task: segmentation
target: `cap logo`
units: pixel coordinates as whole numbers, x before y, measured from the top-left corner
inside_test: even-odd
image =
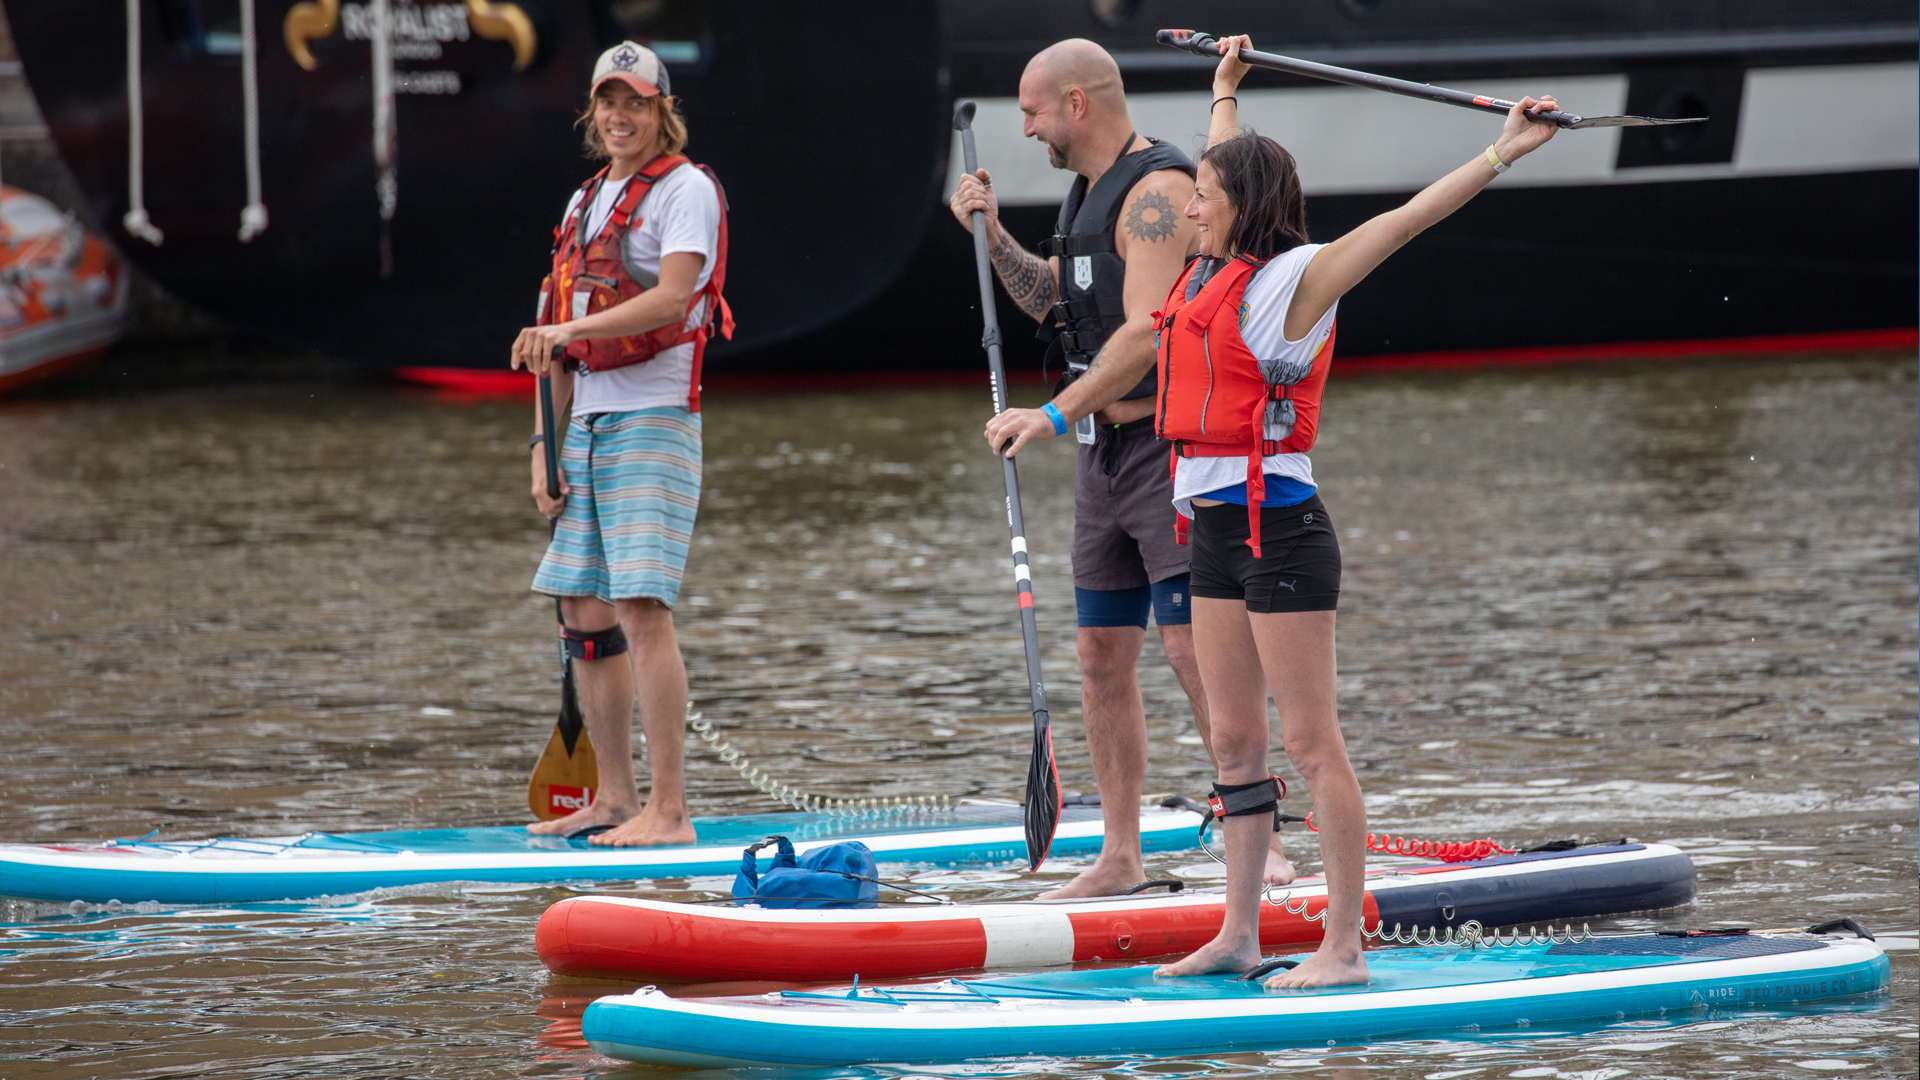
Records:
[[[620,47],[610,58],[610,65],[617,70],[631,72],[640,60],[640,56],[637,50],[627,47]]]

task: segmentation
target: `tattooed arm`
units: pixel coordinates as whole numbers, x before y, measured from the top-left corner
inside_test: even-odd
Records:
[[[1129,194],[1115,236],[1117,252],[1127,265],[1123,297],[1128,322],[1112,334],[1084,376],[1060,395],[1054,404],[1071,420],[1093,411],[1100,423],[1124,423],[1152,414],[1152,398],[1119,401],[1155,364],[1153,312],[1160,308],[1198,243],[1195,225],[1178,211],[1192,195],[1193,180],[1181,170],[1160,170],[1142,179]]]
[[[1085,374],[1051,402],[1069,423],[1092,413],[1098,423],[1126,423],[1152,414],[1153,398],[1119,401],[1155,364],[1155,330],[1152,313],[1160,308],[1197,245],[1196,227],[1177,210],[1192,197],[1193,181],[1183,170],[1159,170],[1141,179],[1128,194],[1115,234],[1116,250],[1127,266],[1122,298],[1128,321],[1111,335]],[[1052,419],[1040,410],[1010,409],[994,418],[987,427],[987,440],[997,448],[1012,437],[1014,453],[1030,439],[1053,437]]]
[[[989,257],[998,278],[1018,307],[1038,322],[1045,322],[1058,298],[1058,281],[1053,260],[1044,260],[1020,247],[1004,229],[997,228],[997,222],[989,222]]]
[[[1045,321],[1058,297],[1057,272],[1052,260],[1045,260],[1021,248],[999,224],[997,199],[991,188],[989,175],[983,168],[974,175],[962,175],[949,204],[955,217],[971,232],[971,214],[977,210],[983,212],[987,233],[989,257],[998,278],[1018,307],[1037,321]]]

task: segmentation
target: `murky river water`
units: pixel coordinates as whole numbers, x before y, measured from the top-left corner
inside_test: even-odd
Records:
[[[1561,1077],[1913,1076],[1916,1048],[1916,374],[1911,357],[1336,381],[1315,465],[1345,543],[1347,574],[1339,625],[1341,710],[1376,828],[1446,839],[1634,836],[1688,848],[1702,875],[1690,909],[1598,925],[1802,925],[1843,914],[1897,934],[1892,994],[1849,1010],[1640,1019],[1582,1034],[1493,1041],[1423,1040],[1166,1061],[1044,1060],[860,1075]],[[550,606],[525,590],[546,533],[528,504],[524,405],[450,401],[378,387],[283,386],[172,391],[141,398],[23,402],[0,409],[0,840],[282,833],[525,821],[524,783],[555,709]],[[1015,795],[1023,777],[1028,729],[996,470],[978,440],[983,391],[712,398],[706,415],[707,485],[680,621],[697,706],[754,759],[799,788],[839,794]],[[9,1078],[639,1076],[578,1042],[583,1004],[618,985],[552,981],[532,953],[531,928],[562,888],[440,886],[373,894],[342,905],[107,910],[13,903],[0,912],[0,1074]],[[1042,627],[1067,787],[1092,789],[1078,724],[1070,587],[1071,443],[1022,456]],[[1148,790],[1202,791],[1208,771],[1177,685],[1151,644],[1142,668],[1154,742]],[[709,753],[690,750],[697,813],[770,808]],[[986,872],[963,895],[1026,895],[1076,868],[1056,862],[1039,880]],[[1156,857],[1154,869],[1207,880],[1212,866],[1192,852]]]

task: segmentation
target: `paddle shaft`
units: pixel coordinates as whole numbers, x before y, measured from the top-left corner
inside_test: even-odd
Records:
[[[1045,698],[1029,562],[1015,460],[1004,453],[1004,445],[997,451],[1002,467],[1013,562],[1033,716],[1036,765],[1042,744],[1046,744],[1048,767],[1052,768],[1050,742],[1050,718]],[[984,212],[975,210],[970,221],[984,329],[982,339],[988,358],[995,416],[1006,410],[1009,401],[987,245]],[[977,157],[971,124],[972,108],[956,109],[956,123],[961,133],[965,168],[969,176],[977,171]],[[1036,868],[1045,854],[1044,849],[1032,859]],[[1029,798],[1029,813],[1033,813],[1033,800]],[[1050,845],[1052,829],[1047,830]],[[1057,805],[1051,812],[1057,817]]]
[[[562,679],[562,703],[555,729],[567,762],[574,762],[581,743],[586,743],[590,757],[591,743],[584,730],[584,719],[580,713],[573,669],[566,643],[563,639],[559,644]],[[539,376],[537,381],[548,495],[551,500],[560,498],[559,459],[559,439],[550,373]],[[537,764],[531,785],[538,788],[544,775],[550,785],[555,780],[551,770],[564,764],[559,758],[550,764],[548,759],[552,754],[552,746]],[[552,794],[545,791],[546,800],[543,804],[530,790],[530,801],[537,816],[545,818],[552,812]],[[565,621],[561,597],[555,596],[556,624],[564,629]],[[555,347],[550,358],[553,363],[559,362],[563,349]],[[556,519],[550,523],[550,533],[558,530]],[[596,780],[574,786],[592,786]]]
[[[1377,90],[1504,115],[1514,107],[1515,102],[1323,64],[1255,50],[1241,49],[1240,59],[1251,65],[1351,86]],[[1179,50],[1217,59],[1217,39],[1203,32],[1180,30],[1160,30],[1156,37],[1160,43]],[[1527,114],[1530,119],[1567,128],[1577,127],[1584,117],[1564,111],[1545,110]]]

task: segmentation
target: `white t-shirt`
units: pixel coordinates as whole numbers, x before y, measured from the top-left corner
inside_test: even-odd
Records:
[[[1337,300],[1302,339],[1288,341],[1283,326],[1297,285],[1312,259],[1325,245],[1307,244],[1282,253],[1254,273],[1245,290],[1239,318],[1239,333],[1251,352],[1260,359],[1263,372],[1271,382],[1284,374],[1302,378],[1333,327],[1337,309]],[[1191,498],[1246,482],[1248,465],[1245,457],[1185,457],[1177,459],[1174,483],[1174,505],[1181,515],[1192,518]],[[1265,456],[1262,473],[1287,477],[1310,487],[1315,486],[1309,456],[1305,453],[1290,453]],[[1287,433],[1269,424],[1268,438],[1283,438]]]
[[[721,209],[717,185],[696,167],[690,164],[677,167],[658,180],[634,212],[638,222],[626,234],[627,260],[634,266],[657,276],[663,255],[681,252],[698,253],[706,258],[695,283],[696,292],[707,284],[714,266]],[[686,407],[690,394],[694,344],[689,342],[664,351],[644,362],[603,372],[576,371],[572,412],[581,416],[667,406]],[[587,213],[585,237],[595,236],[605,224],[624,191],[625,183],[603,183]],[[706,316],[706,299],[701,297],[688,319],[689,327],[702,325]],[[583,192],[577,190],[567,206],[567,216],[574,214]]]

